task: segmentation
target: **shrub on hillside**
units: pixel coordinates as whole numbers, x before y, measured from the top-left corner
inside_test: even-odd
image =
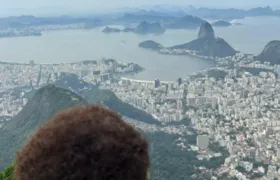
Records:
[[[8,167],[3,170],[0,174],[0,180],[13,180],[13,177],[14,165],[12,165]]]

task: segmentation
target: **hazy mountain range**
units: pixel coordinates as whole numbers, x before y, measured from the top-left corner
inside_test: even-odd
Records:
[[[249,16],[280,16],[280,10],[273,10],[270,6],[262,7],[258,7],[247,10],[230,8],[228,9],[196,8],[192,6],[183,7],[179,6],[158,5],[148,8],[144,9],[136,8],[124,8],[109,12],[105,12],[96,14],[95,12],[85,14],[81,16],[74,15],[70,13],[66,16],[61,11],[61,16],[43,17],[37,17],[29,15],[17,16],[13,16],[2,18],[0,18],[0,29],[13,28],[24,28],[32,26],[49,25],[60,25],[80,23],[84,23],[88,27],[92,28],[98,26],[102,26],[114,24],[120,24],[139,23],[143,21],[152,22],[160,22],[164,24],[167,28],[171,27],[171,28],[179,26],[181,27],[187,26],[188,28],[191,26],[197,27],[197,24],[203,19],[217,19],[230,20],[248,17]],[[182,25],[187,22],[185,21],[190,21],[190,23],[186,25]]]
[[[128,27],[122,30],[117,28],[113,28],[106,26],[103,30],[102,32],[105,33],[110,33],[127,32],[133,32],[137,34],[156,34],[162,34],[164,33],[166,29],[162,27],[160,23],[149,23],[145,21],[143,21],[135,28],[128,28]]]
[[[178,6],[160,5],[156,5],[151,7],[144,10],[136,10],[134,11],[138,14],[143,14],[144,12],[150,14],[155,14],[155,12],[159,13],[160,14],[168,14],[174,16],[178,16],[191,15],[196,16],[201,18],[222,19],[230,19],[228,20],[242,18],[250,16],[280,16],[280,10],[273,10],[270,6],[253,8],[248,10],[231,8],[225,9],[202,8],[196,8],[193,6]]]

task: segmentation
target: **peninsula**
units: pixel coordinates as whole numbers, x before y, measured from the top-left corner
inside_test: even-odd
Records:
[[[153,41],[145,41],[139,44],[139,48],[140,47],[148,49],[152,49],[159,52],[159,53],[168,54],[181,55],[185,55],[209,57],[226,57],[235,55],[237,53],[224,39],[217,37],[215,37],[215,33],[212,27],[208,22],[204,22],[201,26],[199,30],[198,35],[196,39],[190,42],[183,44],[170,47],[164,47],[158,43],[157,43]]]

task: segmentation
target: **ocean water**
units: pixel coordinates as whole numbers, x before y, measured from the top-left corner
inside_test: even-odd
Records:
[[[196,58],[182,56],[162,55],[155,52],[139,48],[138,44],[143,41],[148,40],[154,40],[166,46],[170,46],[188,42],[196,38],[198,30],[168,30],[162,35],[139,35],[132,33],[125,33],[105,34],[101,32],[104,27],[101,27],[90,30],[65,30],[49,31],[43,32],[43,36],[39,37],[27,37],[5,38],[0,39],[0,61],[13,62],[28,62],[33,59],[36,63],[63,63],[74,62],[84,60],[97,60],[103,58],[113,58],[117,60],[128,62],[133,62],[143,66],[146,70],[132,77],[134,78],[152,80],[156,78],[163,80],[174,80],[204,69],[214,65],[210,62]],[[222,37],[232,45],[235,49],[245,53],[259,54],[265,46],[270,40],[280,39],[280,18],[274,17],[256,17],[235,21],[245,24],[241,26],[235,26],[224,28],[214,28],[217,37]]]

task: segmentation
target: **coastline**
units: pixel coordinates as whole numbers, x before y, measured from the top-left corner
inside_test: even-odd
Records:
[[[208,68],[195,72],[190,75],[185,76],[185,78],[190,78],[195,76],[204,75],[208,72],[212,70],[216,70],[220,71],[220,69],[232,69],[232,67],[236,67],[236,62],[237,64],[243,61],[245,64],[248,63],[252,63],[253,61],[252,56],[253,58],[254,54],[244,53],[239,52],[241,51],[236,51],[236,53],[234,56],[222,57],[214,57],[197,55],[196,52],[192,51],[188,52],[182,52],[187,50],[178,49],[173,50],[168,48],[155,49],[142,47],[140,46],[141,48],[155,52],[160,54],[174,56],[183,56],[195,58],[199,59],[213,63],[214,67]],[[181,53],[179,52],[177,51],[181,51]]]
[[[10,29],[12,30],[0,30],[0,38],[8,38],[25,37],[39,37],[43,35],[41,31],[35,31],[31,29],[24,29],[20,30],[14,29]]]
[[[208,56],[201,56],[195,55],[188,53],[183,53],[179,54],[175,53],[166,53],[162,52],[159,50],[158,49],[157,53],[165,55],[180,56],[186,56],[196,58],[203,60],[211,61],[216,64],[217,63],[214,58],[212,58]]]
[[[214,63],[215,66],[217,63],[216,58],[207,56],[201,56],[188,53],[173,53],[175,52],[170,53],[166,52],[162,52],[161,50],[166,50],[169,48],[158,49],[160,50],[149,48],[139,47],[150,51],[151,51],[155,52],[159,54],[165,55],[176,56],[185,56],[199,59],[204,60],[210,61]]]
[[[129,71],[128,69],[126,72],[117,72],[119,71],[108,72],[111,73],[116,76],[121,75],[128,75],[140,73],[140,72],[145,71],[145,68],[141,66],[138,64],[130,62],[130,63],[125,62],[116,60],[114,59],[102,59],[100,60],[83,60],[75,62],[63,63],[52,63],[46,64],[40,63],[36,63],[33,61],[32,60],[28,63],[9,62],[6,62],[0,61],[0,65],[11,65],[30,66],[52,66],[71,65],[87,65],[91,64],[98,65],[98,64],[103,62],[105,64],[109,63],[109,62],[116,63],[116,66],[121,67],[123,67],[120,69],[127,68],[131,68],[131,64],[133,67],[133,69]],[[108,61],[108,62],[107,62],[104,61]]]
[[[115,80],[121,80],[122,78],[126,78],[131,80],[134,81],[152,81],[150,82],[154,81],[150,79],[140,78],[133,77],[133,75],[136,75],[142,72],[146,71],[146,68],[139,65],[135,63],[129,63],[116,60],[112,59],[101,59],[99,60],[83,60],[75,62],[63,63],[50,63],[46,64],[40,63],[35,63],[32,61],[28,62],[30,63],[7,62],[0,61],[0,66],[1,64],[6,65],[12,65],[33,66],[47,66],[51,65],[55,66],[66,65],[76,65],[81,64],[79,65],[94,64],[98,64],[98,62],[102,62],[102,60],[111,60],[115,61],[118,65],[123,66],[127,65],[128,66],[133,65],[133,70],[132,70],[125,72],[111,72]],[[183,53],[179,54],[175,53],[163,53],[159,50],[147,49],[153,51],[160,54],[174,56],[174,55],[178,56],[182,56],[191,57],[203,60],[204,61],[209,61],[213,63],[213,67],[206,68],[198,71],[196,71],[188,75],[183,75],[182,73],[182,77],[187,78],[192,77],[198,75],[202,75],[206,72],[212,69],[222,68],[226,68],[231,66],[230,65],[235,62],[232,60],[233,56],[229,57],[227,57],[228,59],[227,60],[219,58],[215,58],[206,56],[199,56],[187,53]],[[221,61],[226,63],[227,64],[222,64],[220,63]],[[174,82],[172,81],[166,81],[166,82]],[[245,56],[250,54],[242,54],[245,55]],[[164,80],[161,82],[165,82]]]
[[[6,39],[11,38],[24,37],[38,37],[42,36],[42,34],[40,35],[20,35],[6,36],[0,36],[0,39]]]

